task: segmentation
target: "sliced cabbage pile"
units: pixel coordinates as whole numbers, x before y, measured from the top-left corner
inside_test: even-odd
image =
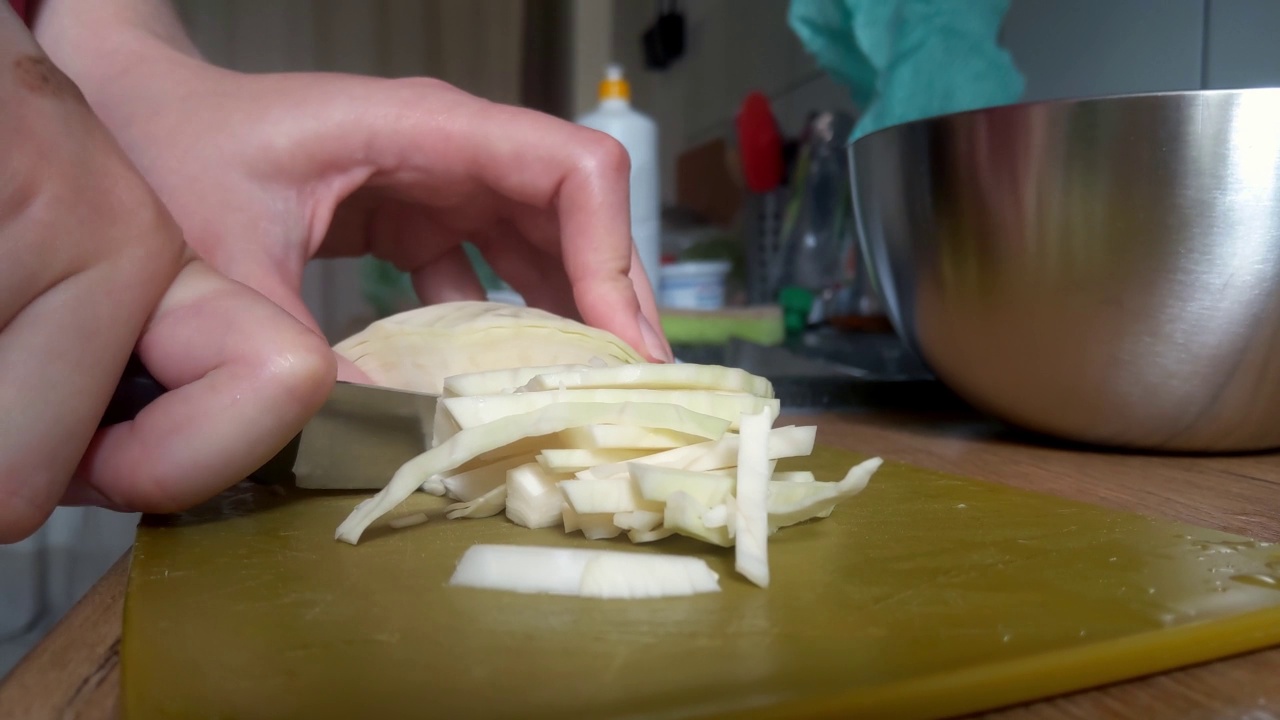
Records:
[[[817,481],[811,472],[778,472],[779,459],[809,456],[814,449],[816,426],[775,426],[780,406],[769,381],[739,369],[708,365],[628,363],[611,365],[594,361],[455,374],[442,380],[431,448],[402,466],[379,493],[358,505],[337,530],[336,538],[354,545],[369,526],[418,490],[449,498],[448,519],[483,518],[498,515],[527,528],[558,528],[592,539],[627,538],[633,543],[653,543],[676,535],[735,550],[735,570],[760,588],[769,586],[768,538],[781,528],[830,515],[838,503],[860,492],[882,462],[878,457],[856,465],[838,482]],[[585,555],[554,548],[478,546],[464,556],[452,581],[459,585],[604,597],[654,597],[718,591],[715,575],[700,559],[600,549]]]

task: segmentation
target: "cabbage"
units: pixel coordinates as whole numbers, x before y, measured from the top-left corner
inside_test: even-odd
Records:
[[[614,334],[538,309],[483,301],[461,301],[424,306],[381,319],[334,346],[335,352],[350,360],[378,385],[420,392],[442,394],[446,377],[492,370],[581,365],[617,366],[647,361]]]
[[[606,599],[637,599],[685,596],[719,591],[718,576],[702,559],[690,557],[668,556],[611,550],[592,550],[572,548],[551,548],[505,545],[474,545],[465,552],[450,580],[452,586],[510,591],[533,594],[551,594]]]
[[[449,519],[492,517],[505,510],[507,520],[535,531],[556,526],[595,541],[624,535],[632,543],[657,543],[675,534],[733,550],[735,571],[759,587],[770,586],[769,538],[783,527],[828,517],[840,503],[862,491],[881,464],[879,457],[857,464],[838,482],[818,481],[810,470],[775,472],[778,459],[807,457],[815,449],[816,426],[773,426],[780,406],[767,380],[730,368],[649,364],[609,365],[598,359],[543,357],[534,366],[490,369],[444,378],[445,397],[438,403],[433,448],[402,466],[376,496],[357,505],[336,532],[337,539],[356,544],[364,530],[418,489],[450,498]],[[520,592],[552,592],[600,597],[652,597],[688,593],[690,566],[666,562],[669,558],[642,561],[626,554],[595,559],[547,548],[493,549],[465,556],[455,583]],[[549,576],[530,577],[538,567]]]

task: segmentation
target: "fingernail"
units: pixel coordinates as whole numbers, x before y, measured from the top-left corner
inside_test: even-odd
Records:
[[[647,350],[652,357],[660,359],[666,362],[672,362],[674,358],[670,349],[642,311],[638,316],[638,322]]]

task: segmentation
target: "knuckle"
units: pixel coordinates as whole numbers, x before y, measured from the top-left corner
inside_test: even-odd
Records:
[[[582,154],[578,164],[590,175],[602,178],[628,178],[631,165],[629,154],[623,145],[611,136],[599,131],[591,131],[587,140],[580,145]]]
[[[446,81],[437,78],[421,76],[393,78],[389,82],[412,96],[424,96],[430,94],[461,92],[456,86]]]
[[[256,367],[261,386],[281,400],[283,406],[300,418],[309,417],[327,398],[337,375],[337,362],[333,351],[320,336],[300,326],[296,331],[278,337],[274,340],[259,347],[252,360]]]

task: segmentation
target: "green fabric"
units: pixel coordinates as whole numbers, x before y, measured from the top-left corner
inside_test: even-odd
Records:
[[[851,141],[879,129],[932,116],[1012,103],[1020,98],[1026,85],[1008,52],[998,45],[998,34],[1010,0],[791,0],[787,22],[821,67],[849,89],[862,114],[852,133]]]
[[[488,264],[477,248],[470,243],[464,243],[463,247],[471,260],[473,269],[476,273],[483,287],[487,290],[506,289],[507,285]]]

